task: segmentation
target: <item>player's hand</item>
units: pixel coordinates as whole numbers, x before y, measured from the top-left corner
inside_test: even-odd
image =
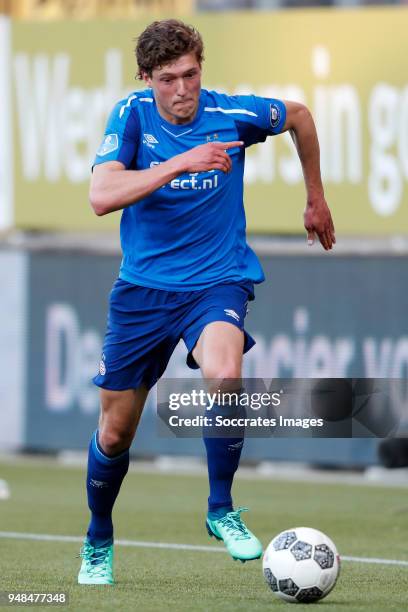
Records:
[[[334,226],[329,208],[323,196],[322,196],[313,200],[308,200],[304,213],[304,225],[307,231],[307,239],[309,245],[313,245],[315,240],[315,235],[319,238],[320,242],[325,250],[331,250],[336,241]]]
[[[211,142],[197,146],[182,154],[176,156],[177,162],[180,166],[181,171],[190,173],[199,172],[203,172],[213,170],[220,170],[226,173],[230,172],[232,165],[232,161],[230,155],[226,152],[230,149],[243,146],[244,142],[240,141],[219,142]]]

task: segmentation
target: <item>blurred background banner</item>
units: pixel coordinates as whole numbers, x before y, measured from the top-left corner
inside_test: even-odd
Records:
[[[322,171],[338,234],[373,235],[408,234],[408,80],[405,61],[408,54],[408,10],[402,6],[341,10],[316,9],[270,12],[199,14],[186,18],[201,31],[206,46],[203,85],[231,93],[250,93],[305,102],[315,117],[321,145]],[[153,15],[128,21],[16,21],[0,17],[0,131],[2,138],[0,197],[0,227],[48,230],[104,230],[117,227],[120,213],[96,219],[88,204],[87,193],[91,162],[102,138],[106,118],[115,102],[141,86],[132,79],[137,69],[133,53],[134,39],[152,19]],[[303,174],[288,133],[248,150],[246,170],[246,206],[249,231],[257,232],[303,233],[301,215],[304,199]]]
[[[26,438],[25,429],[27,398],[28,387],[26,374],[28,343],[28,315],[27,310],[28,304],[27,289],[28,260],[25,253],[17,251],[0,251],[0,285],[1,289],[0,312],[0,449],[19,449],[24,447]]]
[[[120,256],[81,252],[30,251],[20,252],[0,251],[0,267],[8,298],[3,303],[5,314],[0,320],[0,337],[8,348],[2,355],[3,386],[0,419],[0,447],[53,451],[85,448],[96,425],[99,411],[98,390],[91,381],[98,367],[105,328],[108,296],[119,266]],[[408,307],[408,286],[400,286],[407,258],[342,257],[335,260],[326,256],[313,257],[313,286],[310,285],[310,262],[301,255],[261,257],[268,281],[256,289],[256,302],[251,303],[246,327],[258,342],[244,359],[244,377],[249,378],[405,378],[408,370],[408,340],[406,318]],[[244,456],[255,461],[266,459],[287,459],[289,453],[292,461],[318,462],[330,465],[367,465],[376,461],[377,440],[373,439],[316,440],[307,430],[304,437],[289,446],[286,439],[247,439]],[[133,450],[139,456],[151,456],[162,453],[173,455],[203,455],[203,444],[197,439],[166,439],[157,437],[156,395],[153,390],[144,412]],[[199,375],[185,366],[186,349],[180,342],[166,371],[165,378],[191,378]],[[402,388],[401,404],[408,408],[407,387]],[[387,292],[378,282],[378,274],[388,279]],[[12,326],[6,312],[15,312]],[[369,314],[362,295],[370,301]]]

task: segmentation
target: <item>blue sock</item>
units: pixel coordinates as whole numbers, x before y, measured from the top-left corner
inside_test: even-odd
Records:
[[[234,475],[238,468],[239,463],[244,440],[244,429],[236,431],[240,437],[229,437],[225,438],[219,437],[215,437],[214,429],[211,427],[211,436],[206,436],[206,429],[203,427],[203,438],[207,454],[207,458],[210,494],[208,500],[208,517],[212,520],[222,518],[228,512],[233,511],[233,505],[231,492]],[[225,409],[227,408],[228,416],[237,415],[236,407],[214,406],[211,411],[213,418],[218,414],[223,414],[227,416]]]
[[[129,449],[113,457],[108,457],[101,449],[98,443],[98,431],[96,431],[91,440],[89,447],[87,481],[88,505],[91,511],[91,519],[88,530],[87,536],[94,546],[100,546],[110,544],[113,538],[112,510],[123,480],[128,470],[129,464]]]

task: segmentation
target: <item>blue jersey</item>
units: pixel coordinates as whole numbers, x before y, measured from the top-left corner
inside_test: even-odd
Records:
[[[286,117],[285,105],[281,101],[253,96],[233,96],[205,90],[201,91],[197,114],[191,123],[179,125],[169,123],[158,112],[152,89],[134,93],[116,105],[109,118],[103,142],[97,153],[95,164],[118,160],[129,170],[148,169],[192,148],[210,141],[243,141],[245,146],[228,150],[232,160],[232,171],[226,174],[219,170],[182,174],[148,196],[123,210],[120,229],[123,257],[120,272],[120,278],[131,283],[152,288],[179,291],[200,290],[219,283],[241,282],[247,280],[258,283],[265,279],[257,256],[246,243],[246,222],[243,201],[243,183],[245,148],[282,131]]]

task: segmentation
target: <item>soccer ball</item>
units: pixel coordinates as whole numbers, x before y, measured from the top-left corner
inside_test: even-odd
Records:
[[[330,538],[320,531],[305,527],[297,527],[280,533],[272,540],[265,551],[263,558],[263,570],[264,576],[272,591],[281,598],[289,602],[295,603],[299,602],[306,603],[313,602],[323,598],[332,590],[336,583],[340,569],[340,559],[336,547]]]

